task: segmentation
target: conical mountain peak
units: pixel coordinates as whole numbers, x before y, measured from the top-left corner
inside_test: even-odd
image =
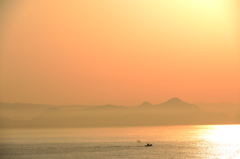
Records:
[[[184,103],[182,100],[176,97],[170,99],[165,103],[174,104]]]
[[[176,97],[174,98],[172,98],[165,102],[158,105],[159,108],[167,110],[167,109],[170,110],[170,109],[175,110],[199,110],[199,108],[195,105],[185,102],[180,99]]]
[[[139,106],[152,106],[152,104],[148,102],[144,102]]]
[[[143,102],[142,104],[137,107],[137,108],[146,109],[152,108],[153,106],[151,103],[147,102]]]

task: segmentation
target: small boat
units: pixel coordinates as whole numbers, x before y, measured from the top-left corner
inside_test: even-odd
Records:
[[[145,147],[149,147],[153,145],[152,144],[149,144],[145,145]]]

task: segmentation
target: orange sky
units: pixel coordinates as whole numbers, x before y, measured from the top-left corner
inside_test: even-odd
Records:
[[[74,0],[43,0],[37,1],[24,0],[6,3],[3,7],[1,25],[0,70],[0,102],[15,102],[55,104],[102,104],[137,105],[144,101],[148,101],[156,105],[173,97],[177,97],[188,102],[240,102],[240,24],[240,7],[236,0],[153,0],[149,1],[141,0],[84,0],[80,1]]]

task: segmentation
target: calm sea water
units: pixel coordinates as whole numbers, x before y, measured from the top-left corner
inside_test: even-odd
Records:
[[[213,126],[171,126],[149,127],[137,127],[115,128],[91,128],[69,129],[22,129],[0,130],[0,158],[3,159],[65,159],[114,159],[147,159],[151,158],[162,159],[240,159],[240,125],[217,125]],[[154,144],[152,147],[144,147],[148,143]]]

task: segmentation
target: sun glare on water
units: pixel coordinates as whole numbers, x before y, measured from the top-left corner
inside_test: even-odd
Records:
[[[212,126],[212,128],[205,134],[205,138],[209,140],[211,140],[215,142],[222,143],[231,144],[240,143],[240,125],[221,125],[217,126]]]
[[[211,145],[209,151],[212,152],[218,156],[220,155],[222,159],[239,159],[240,155],[240,125],[214,125],[212,126],[205,126],[203,127],[207,127],[207,131],[203,132],[200,138],[207,141]]]

